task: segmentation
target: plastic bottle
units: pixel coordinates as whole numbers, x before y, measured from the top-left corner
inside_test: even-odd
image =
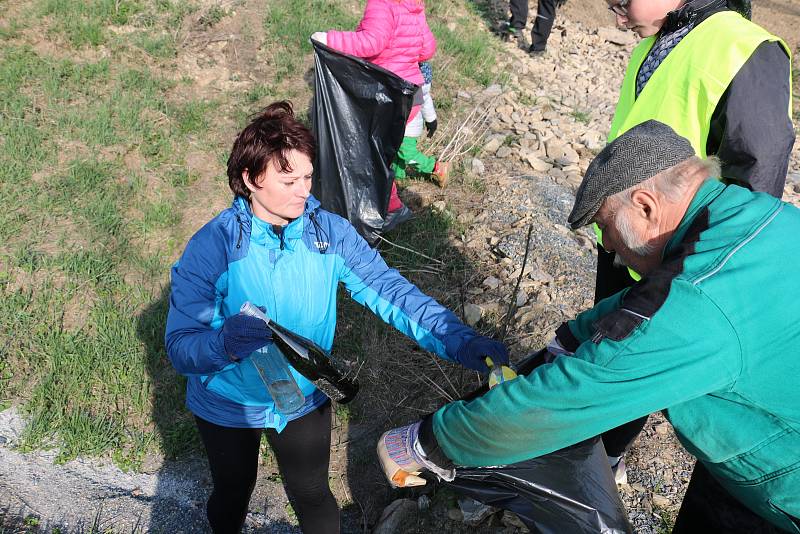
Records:
[[[290,414],[300,409],[305,404],[305,398],[298,386],[292,374],[288,363],[281,350],[274,343],[270,343],[254,352],[247,360],[255,367],[273,399],[277,411],[285,415]],[[243,304],[239,312],[243,314],[259,318],[269,325],[269,318],[258,308],[248,301]]]

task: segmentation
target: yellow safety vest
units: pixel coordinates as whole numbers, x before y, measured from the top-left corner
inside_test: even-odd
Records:
[[[706,158],[706,148],[712,116],[720,100],[735,76],[759,45],[766,41],[779,42],[791,57],[790,49],[785,42],[733,11],[723,11],[708,17],[682,39],[656,69],[637,98],[635,94],[636,80],[639,70],[656,40],[656,35],[643,39],[633,51],[626,71],[608,138],[609,143],[631,128],[648,120],[655,119],[668,125],[690,142],[698,156]],[[598,241],[602,245],[600,229],[593,225]],[[641,279],[639,275],[629,270],[635,280]],[[792,104],[790,99],[788,113],[792,115]]]

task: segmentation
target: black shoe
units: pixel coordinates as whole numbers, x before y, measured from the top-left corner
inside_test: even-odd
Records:
[[[523,29],[514,29],[512,35],[516,38],[517,42],[518,48],[524,51],[529,49],[529,44],[525,35]]]
[[[545,49],[537,50],[533,49],[532,45],[528,50],[529,56],[532,58],[540,58],[545,56],[546,55],[546,51]]]
[[[413,218],[414,214],[405,204],[403,207],[393,212],[389,212],[384,220],[384,223],[380,231],[383,233],[388,232],[402,223],[407,221]]]
[[[501,21],[494,27],[492,31],[503,41],[508,41],[511,33],[511,27],[509,21]]]

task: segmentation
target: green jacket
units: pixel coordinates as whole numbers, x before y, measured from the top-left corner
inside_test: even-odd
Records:
[[[787,516],[800,517],[800,280],[795,271],[800,262],[800,210],[768,195],[711,180],[702,185],[667,247],[661,267],[630,288],[599,303],[559,330],[559,340],[575,349],[574,356],[561,356],[526,376],[504,384],[473,401],[449,403],[432,416],[434,444],[423,444],[424,450],[439,450],[458,465],[480,466],[506,464],[546,454],[661,409],[672,423],[683,445],[697,457],[734,496],[771,522],[793,533],[800,530]]]

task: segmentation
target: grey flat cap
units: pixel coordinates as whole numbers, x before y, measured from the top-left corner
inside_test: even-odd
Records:
[[[586,225],[592,220],[606,198],[634,186],[679,163],[695,155],[695,152],[688,140],[677,134],[670,126],[655,120],[649,120],[632,128],[606,146],[590,164],[576,194],[576,200],[568,221],[573,230]]]

